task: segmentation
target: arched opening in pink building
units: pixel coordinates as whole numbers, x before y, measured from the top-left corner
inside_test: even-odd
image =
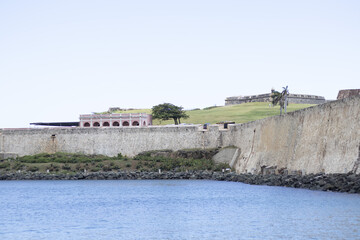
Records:
[[[152,117],[150,114],[142,113],[112,113],[110,114],[86,114],[80,115],[80,121],[79,125],[85,127],[109,127],[111,126],[116,127],[125,126],[123,127],[132,126],[144,126],[152,125]]]
[[[132,126],[139,126],[140,125],[138,121],[134,121],[132,124]]]

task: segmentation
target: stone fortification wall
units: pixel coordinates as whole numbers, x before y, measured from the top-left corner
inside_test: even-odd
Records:
[[[271,94],[269,93],[265,94],[256,95],[248,96],[241,96],[229,97],[225,99],[225,105],[232,105],[245,103],[252,102],[269,102],[270,100]]]
[[[236,148],[233,157],[229,156],[228,162],[239,173],[253,173],[257,174],[276,173],[299,173],[303,174],[316,173],[346,173],[351,172],[360,173],[360,96],[355,96],[294,112],[244,124],[229,125],[227,130],[222,129],[215,125],[210,125],[206,131],[199,126],[148,127],[144,128],[131,127],[111,128],[58,128],[36,129],[0,129],[0,153],[15,153],[21,156],[45,152],[63,152],[93,154],[102,154],[114,156],[120,153],[124,155],[133,156],[144,151],[167,149],[175,150],[201,148],[206,149],[211,148],[232,146]],[[221,161],[228,155],[222,154]]]
[[[270,102],[271,100],[271,93],[267,93],[267,94],[254,95],[250,96],[244,96],[230,97],[226,98],[225,103],[225,105],[232,105],[245,103],[252,102]],[[298,94],[289,94],[288,98],[288,102],[290,103],[301,104],[322,104],[326,102],[325,98],[321,96],[310,95]]]
[[[110,156],[115,156],[119,153],[129,156],[133,156],[141,152],[153,150],[168,149],[174,150],[200,148],[213,148],[222,146],[223,141],[219,139],[223,134],[217,126],[210,126],[207,131],[198,131],[202,128],[198,125],[191,126],[177,126],[140,128],[136,127],[100,128],[56,128],[34,129],[6,129],[0,130],[0,152],[9,152],[16,153],[20,156],[47,152],[51,153],[56,152],[63,152],[93,154],[102,154]]]
[[[322,104],[326,102],[325,98],[321,96],[309,95],[293,94],[289,94],[288,99],[289,103],[302,104]]]
[[[338,101],[340,99],[346,98],[352,96],[360,95],[360,89],[348,89],[346,90],[340,90],[337,97]]]
[[[281,116],[277,116],[241,125],[231,126],[231,130],[233,134],[234,145],[240,148],[240,154],[234,166],[238,173],[293,173],[295,172],[304,174],[315,173],[340,173],[355,172],[360,173],[358,167],[360,160],[360,96],[345,99],[324,104],[294,112]]]

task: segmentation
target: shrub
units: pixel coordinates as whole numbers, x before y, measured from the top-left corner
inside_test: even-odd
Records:
[[[147,162],[147,166],[150,168],[152,168],[156,167],[156,163],[154,162]]]
[[[39,170],[39,168],[35,166],[30,166],[28,169],[28,171],[35,172]]]
[[[150,169],[150,171],[155,172],[156,172],[160,169],[156,167],[154,167]]]
[[[140,162],[136,165],[136,169],[138,169],[143,168],[143,164],[144,163]]]
[[[117,170],[121,168],[120,167],[116,165],[112,167],[113,170]]]
[[[2,162],[4,163],[0,163],[0,168],[6,168],[10,167],[10,163],[8,162]]]
[[[25,166],[25,165],[19,162],[16,162],[13,167],[14,170],[22,170]]]
[[[96,167],[92,167],[90,170],[90,171],[95,172],[99,172],[100,170],[100,168]]]
[[[79,164],[76,164],[75,169],[79,171],[81,168],[82,170],[81,164],[77,163]]]
[[[105,164],[102,168],[102,171],[107,172],[107,171],[111,171],[112,169],[112,168],[106,165]]]
[[[40,153],[42,154],[31,155],[20,157],[17,159],[21,162],[30,163],[45,163],[49,162],[66,163],[80,163],[95,162],[99,162],[112,159],[112,158],[102,155],[87,155],[79,153],[71,154],[73,153],[66,153],[58,152],[54,154]]]
[[[62,166],[62,169],[65,170],[71,170],[71,166],[67,164],[66,164]]]
[[[229,164],[223,163],[218,163],[220,164],[216,164],[212,169],[212,170],[217,171],[222,171],[222,169],[225,169],[230,168]]]
[[[49,169],[48,167],[49,171],[55,172],[53,171],[58,172],[60,168],[60,166],[56,164],[50,164],[50,165]]]

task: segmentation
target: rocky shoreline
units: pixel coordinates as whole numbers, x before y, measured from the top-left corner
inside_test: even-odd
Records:
[[[270,174],[264,175],[240,174],[225,172],[198,171],[180,172],[171,172],[173,171],[159,173],[157,172],[138,172],[120,171],[118,172],[101,172],[87,173],[65,174],[54,174],[33,172],[7,173],[0,173],[0,180],[133,180],[178,179],[197,179],[223,181],[241,182],[248,184],[257,185],[280,186],[325,191],[356,193],[360,193],[360,174],[320,174],[298,175],[280,175]]]

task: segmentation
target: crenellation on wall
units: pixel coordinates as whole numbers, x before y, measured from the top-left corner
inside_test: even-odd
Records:
[[[254,95],[248,96],[239,96],[229,97],[225,99],[225,105],[233,105],[246,103],[251,102],[271,102],[271,94],[273,93],[267,93],[265,94]],[[312,95],[304,94],[289,94],[288,97],[288,101],[289,103],[300,104],[321,104],[326,103],[325,97],[321,96]]]
[[[356,96],[360,95],[360,89],[346,89],[344,90],[340,90],[338,93],[337,99],[339,100],[340,99],[347,98],[352,96]]]

